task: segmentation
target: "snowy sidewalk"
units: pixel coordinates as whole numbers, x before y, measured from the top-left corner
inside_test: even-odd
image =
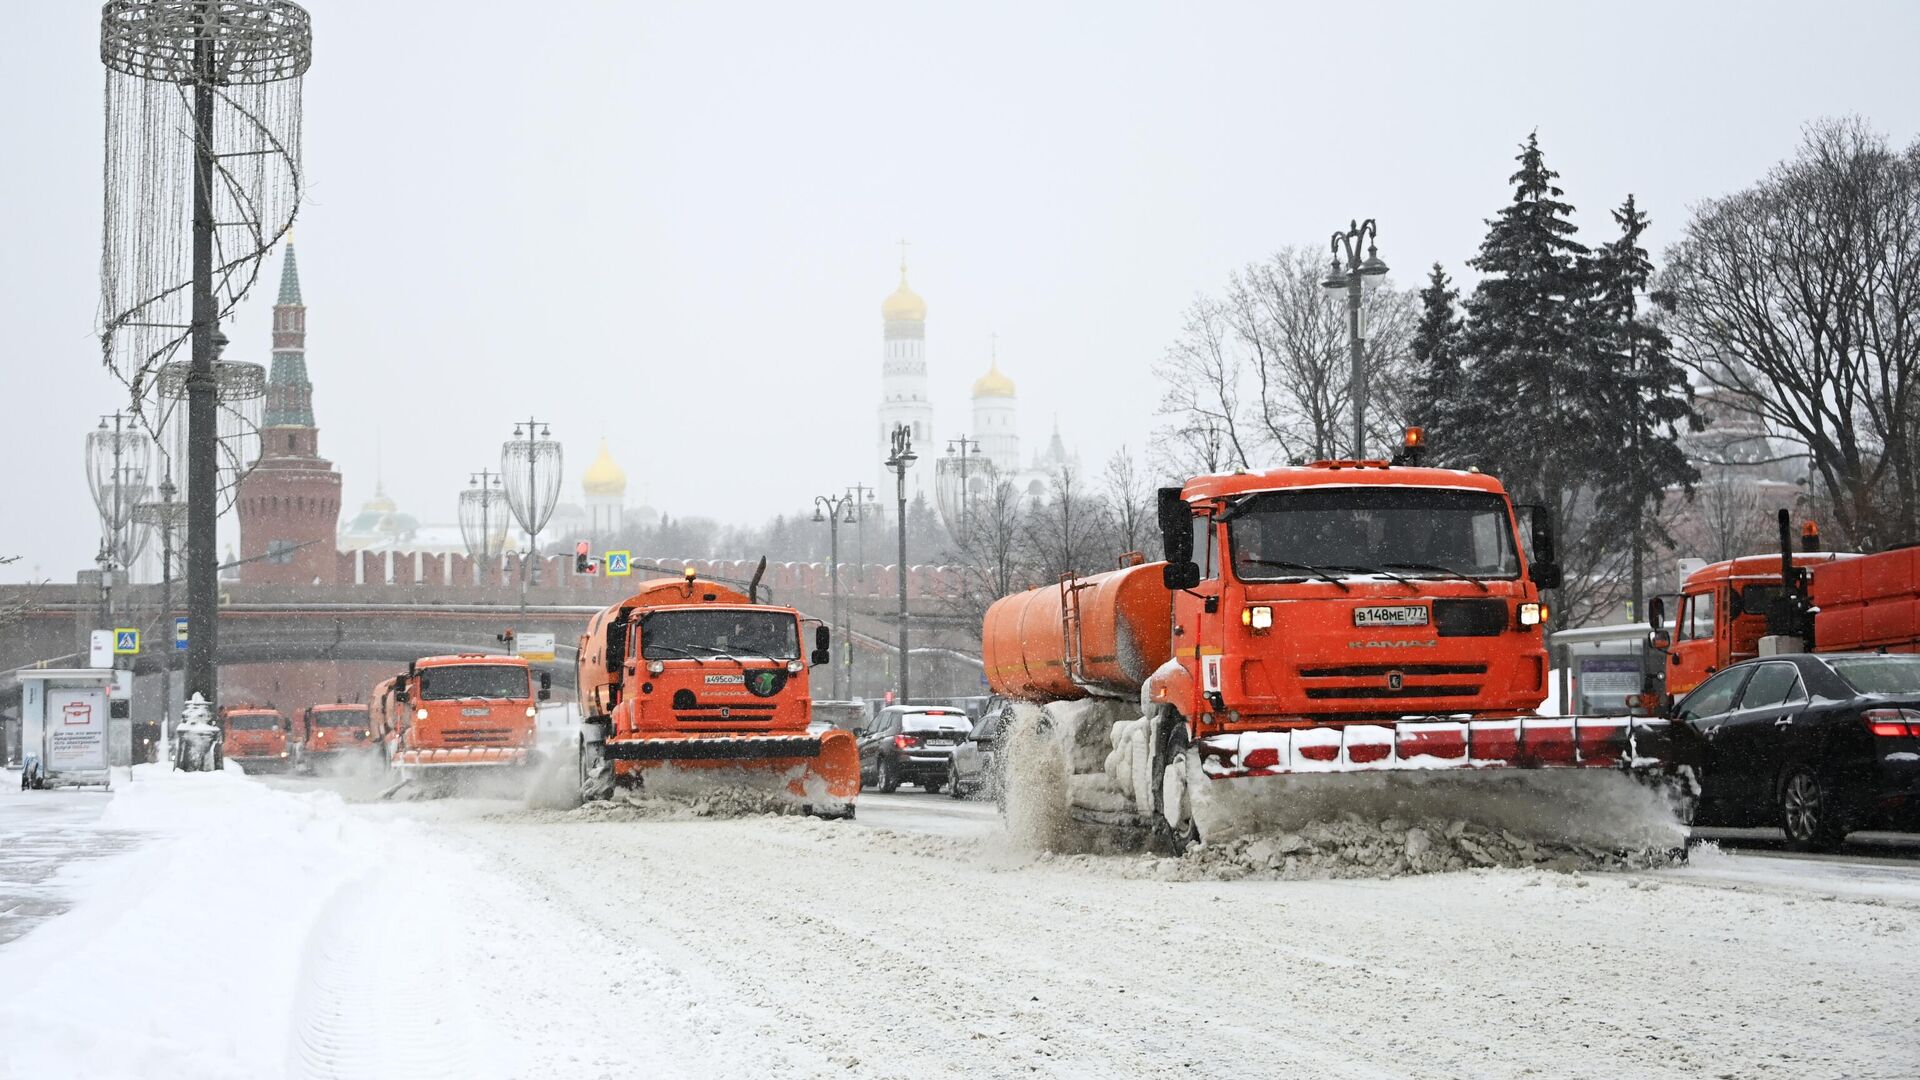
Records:
[[[20,937],[44,921],[68,910],[74,890],[65,880],[69,872],[82,873],[85,862],[127,850],[139,840],[136,833],[102,827],[97,822],[112,796],[100,790],[20,791],[18,770],[0,770],[0,947]]]

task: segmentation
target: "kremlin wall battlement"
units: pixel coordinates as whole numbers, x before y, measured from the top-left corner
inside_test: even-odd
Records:
[[[411,586],[416,585],[477,592],[519,588],[518,560],[504,556],[491,565],[457,553],[349,551],[337,553],[337,577],[313,583],[334,588]],[[631,578],[575,573],[573,557],[556,555],[540,557],[535,589],[545,598],[560,593],[590,597],[623,598],[642,582],[659,577],[680,577],[689,566],[702,577],[743,586],[752,579],[758,560],[634,559]],[[773,598],[831,597],[831,568],[824,562],[769,562],[761,584]],[[866,564],[864,575],[857,564],[840,564],[840,590],[844,597],[893,597],[898,595],[897,567],[892,564]],[[950,565],[909,565],[906,583],[909,601],[956,596],[962,583],[962,569]]]

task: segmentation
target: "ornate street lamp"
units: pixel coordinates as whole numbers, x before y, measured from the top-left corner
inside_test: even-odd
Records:
[[[498,563],[504,544],[510,511],[506,504],[506,496],[499,473],[484,469],[470,476],[470,486],[459,494],[458,515],[463,544],[475,567],[485,567],[488,576],[483,584],[497,584]]]
[[[537,569],[537,536],[550,517],[558,498],[563,458],[561,445],[549,438],[550,431],[546,423],[531,418],[515,427],[512,439],[502,444],[501,473],[504,480],[508,505],[528,537],[527,551],[521,556],[521,617],[524,622],[530,576]],[[536,560],[531,568],[528,563],[529,557]]]
[[[907,522],[907,490],[905,481],[906,471],[918,458],[912,449],[912,431],[906,424],[899,424],[892,430],[890,455],[883,464],[896,472],[898,511],[898,598],[899,704],[906,704],[909,699],[910,684],[908,638],[908,610],[906,546]]]
[[[820,495],[815,496],[816,511],[812,521],[828,523],[830,535],[830,564],[831,618],[837,627],[843,649],[849,641],[845,608],[841,597],[837,532],[839,523],[855,524],[858,519],[853,493],[849,492],[838,496]],[[833,700],[844,700],[841,665],[830,661]]]
[[[1346,291],[1348,304],[1351,370],[1349,390],[1353,409],[1353,459],[1365,459],[1365,424],[1366,378],[1361,327],[1361,309],[1362,291],[1377,286],[1380,278],[1388,272],[1388,266],[1378,257],[1376,247],[1377,231],[1375,219],[1368,219],[1363,222],[1350,224],[1350,229],[1331,233],[1332,270],[1321,285],[1331,291]],[[1360,259],[1361,244],[1365,244],[1366,258]]]

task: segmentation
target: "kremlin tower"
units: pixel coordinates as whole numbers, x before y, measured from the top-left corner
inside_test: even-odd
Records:
[[[330,585],[337,582],[336,527],[340,509],[341,478],[330,462],[319,457],[304,346],[305,326],[294,248],[287,243],[278,297],[273,311],[272,354],[261,433],[260,458],[241,481],[236,505],[241,541],[239,576],[243,584]]]
[[[903,423],[912,431],[912,444],[920,462],[906,470],[907,496],[909,503],[924,495],[931,505],[933,463],[935,455],[933,428],[934,411],[929,395],[925,343],[926,302],[908,286],[906,262],[902,258],[898,288],[883,301],[883,351],[882,398],[879,405],[876,463],[880,470],[879,492],[884,506],[893,507],[896,482],[890,471],[879,465],[891,455],[892,430]]]

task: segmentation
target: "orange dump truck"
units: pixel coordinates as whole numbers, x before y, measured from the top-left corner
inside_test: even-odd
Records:
[[[1380,461],[1332,461],[1255,473],[1203,476],[1160,492],[1158,517],[1168,562],[1135,565],[1002,598],[986,613],[983,637],[986,677],[995,692],[1043,706],[1050,727],[1067,727],[1069,809],[1080,819],[1150,828],[1176,846],[1201,838],[1210,824],[1196,809],[1206,782],[1314,774],[1319,796],[1336,795],[1355,773],[1408,777],[1408,791],[1447,771],[1477,776],[1511,772],[1651,770],[1666,731],[1662,720],[1535,716],[1546,694],[1548,667],[1540,589],[1559,582],[1545,515],[1531,515],[1527,533],[1500,482],[1481,473],[1415,467]]]
[[[222,753],[225,758],[255,769],[267,768],[286,769],[294,766],[297,744],[292,734],[292,727],[283,714],[273,708],[262,706],[236,704],[221,708],[219,713],[222,732]]]
[[[310,772],[338,764],[350,758],[372,753],[375,746],[368,705],[354,703],[335,703],[309,706],[298,714],[295,733],[301,743],[301,766]]]
[[[1920,652],[1920,543],[1869,555],[1818,551],[1818,530],[1810,523],[1802,530],[1803,550],[1792,551],[1785,510],[1780,512],[1781,550],[1778,554],[1747,556],[1711,564],[1691,573],[1683,584],[1674,615],[1666,663],[1665,688],[1670,700],[1687,693],[1722,667],[1761,655],[1765,638],[1777,639],[1772,651],[1851,652]],[[1655,631],[1665,631],[1665,605],[1651,613]]]
[[[579,750],[581,798],[609,798],[615,786],[665,786],[667,782],[759,785],[781,792],[820,817],[852,817],[860,785],[858,751],[852,734],[836,728],[814,731],[808,668],[828,661],[828,629],[817,626],[811,651],[803,652],[803,620],[795,609],[756,603],[753,596],[696,576],[691,567],[682,580],[663,579],[643,584],[635,594],[593,616],[578,648],[578,683],[583,721]]]
[[[463,771],[482,770],[504,771],[529,770],[535,765],[537,701],[548,697],[549,676],[541,672],[537,681],[526,660],[513,656],[474,653],[424,657],[413,662],[405,672],[375,685],[372,694],[372,729],[388,764],[402,781],[435,778],[446,780]]]

